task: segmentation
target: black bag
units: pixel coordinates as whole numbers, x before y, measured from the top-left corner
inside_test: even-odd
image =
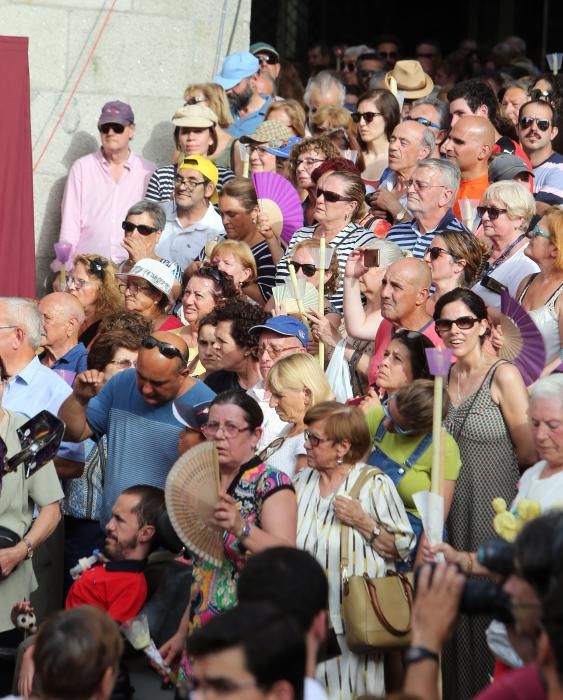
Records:
[[[6,527],[0,526],[0,549],[9,548],[17,545],[21,540],[20,536],[15,532]]]

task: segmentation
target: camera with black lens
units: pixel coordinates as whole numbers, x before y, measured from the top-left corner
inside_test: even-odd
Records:
[[[460,602],[459,612],[471,616],[484,615],[504,623],[512,623],[514,619],[511,611],[510,596],[504,591],[500,585],[489,580],[477,578],[466,578]],[[514,548],[512,544],[499,538],[493,538],[484,542],[477,551],[477,561],[492,572],[506,578],[512,573],[514,566]],[[419,567],[415,572],[415,598],[419,571]],[[437,565],[431,564],[433,569]]]

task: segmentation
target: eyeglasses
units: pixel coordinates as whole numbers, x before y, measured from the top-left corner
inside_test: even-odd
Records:
[[[275,55],[269,54],[254,54],[261,64],[264,63],[271,65],[276,65],[279,63],[279,59]]]
[[[157,347],[162,355],[168,359],[179,358],[182,362],[186,363],[188,359],[188,350],[183,353],[176,347],[170,343],[163,342],[149,335],[144,337],[141,341],[142,348],[151,349]]]
[[[90,280],[86,280],[78,279],[72,276],[68,276],[66,281],[67,287],[72,286],[77,290],[79,290],[92,283]]]
[[[123,221],[121,225],[122,229],[127,233],[131,233],[136,230],[143,236],[147,236],[152,234],[158,231],[159,229],[155,227],[151,227],[143,224],[137,225],[131,222],[127,221]]]
[[[259,145],[253,144],[245,144],[245,148],[246,152],[250,155],[256,152],[260,156],[267,154],[269,152],[264,147]],[[282,145],[280,142],[279,146],[272,143],[271,142],[270,147],[275,148]]]
[[[309,442],[312,447],[317,447],[323,442],[331,441],[331,438],[321,438],[317,436],[309,430],[305,430],[304,433],[305,441]]]
[[[303,165],[304,165],[307,170],[309,170],[317,163],[325,162],[325,159],[307,157],[302,159],[298,159],[296,165],[296,169]]]
[[[418,123],[428,128],[433,128],[441,130],[440,125],[427,119],[423,117],[413,117],[408,115],[403,117],[402,121],[413,121]]]
[[[542,90],[538,88],[529,90],[528,95],[532,101],[544,101],[551,102],[552,96],[552,92]]]
[[[392,431],[400,435],[409,435],[416,431],[413,429],[406,429],[399,425],[392,416],[388,404],[390,400],[386,400],[382,405],[384,411],[384,415],[387,420],[391,423]]]
[[[456,319],[439,319],[435,321],[435,329],[438,334],[449,332],[454,324],[461,330],[470,330],[480,319],[469,316],[463,316]]]
[[[104,134],[107,135],[111,129],[115,134],[121,134],[124,132],[125,126],[121,124],[113,123],[107,123],[99,126],[99,131]]]
[[[176,175],[174,179],[176,187],[189,189],[190,191],[195,189],[199,185],[204,185],[206,184],[205,180],[199,181],[201,180],[195,180],[191,178],[184,178],[178,175]]]
[[[0,326],[0,330],[5,329],[16,328],[19,326],[12,325],[8,325],[6,326]]]
[[[411,178],[406,183],[406,188],[408,189],[414,187],[415,190],[420,192],[422,190],[432,188],[445,188],[445,185],[433,185]]]
[[[551,124],[549,119],[541,118],[537,118],[524,116],[519,119],[519,124],[521,129],[528,129],[535,123],[540,131],[545,132],[550,128]]]
[[[431,261],[437,260],[440,257],[442,253],[451,256],[455,259],[458,257],[447,250],[436,246],[432,247],[428,246],[424,252],[424,256],[429,255]]]
[[[221,428],[224,436],[230,439],[234,438],[243,432],[252,430],[250,426],[240,427],[228,422],[224,424],[221,424],[217,422],[212,422],[208,421],[206,424],[202,425],[201,429],[205,436],[209,438],[214,438]]]
[[[198,99],[195,97],[189,97],[185,102],[184,106],[190,106],[209,101],[207,99],[207,98]]]
[[[347,61],[349,62],[344,62],[343,67],[343,71],[351,72],[355,72],[356,68],[356,64],[353,62]]]
[[[508,209],[499,208],[491,206],[492,207],[482,206],[477,206],[477,214],[482,220],[486,212],[487,213],[490,221],[495,221],[502,213],[507,213]]]
[[[294,269],[297,274],[301,269],[306,277],[310,277],[314,276],[318,269],[314,264],[303,264],[292,261],[288,262]]]
[[[551,234],[550,234],[546,231],[542,230],[539,226],[540,225],[536,225],[534,229],[526,234],[528,238],[532,239],[538,237],[542,237],[548,240],[551,240]]]
[[[297,350],[302,349],[303,346],[299,346],[295,345],[286,347],[278,347],[271,345],[258,345],[258,354],[262,355],[267,352],[271,358],[277,358],[283,353],[290,350]]]
[[[356,124],[360,123],[362,117],[366,123],[366,124],[370,124],[374,119],[374,118],[378,116],[382,116],[382,113],[377,112],[373,112],[356,112],[351,115],[352,119]]]
[[[332,191],[322,189],[317,187],[316,194],[316,198],[319,199],[319,197],[323,196],[326,202],[334,203],[342,201],[354,201],[354,198],[344,196]]]
[[[152,290],[149,285],[141,285],[134,283],[128,283],[126,284],[120,284],[119,288],[122,294],[125,294],[125,291],[129,291],[131,296],[137,296],[140,290],[144,292]]]
[[[370,78],[382,72],[382,71],[374,69],[372,70],[364,69],[360,69],[358,72],[359,76],[363,78]]]
[[[121,360],[113,360],[108,363],[108,364],[112,364],[117,366],[123,369],[127,369],[129,368],[136,367],[137,364],[136,361],[128,359],[123,359]]]

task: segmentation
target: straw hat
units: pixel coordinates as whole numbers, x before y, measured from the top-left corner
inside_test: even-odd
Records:
[[[404,98],[410,100],[421,98],[430,94],[434,88],[434,84],[431,78],[424,72],[420,63],[415,60],[401,60],[396,63],[393,69],[385,75],[385,85],[395,96],[399,90],[404,94]]]

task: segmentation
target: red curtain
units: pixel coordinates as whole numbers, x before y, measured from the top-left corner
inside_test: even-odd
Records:
[[[32,160],[30,112],[30,93],[28,59],[28,38],[0,36],[0,94],[3,98],[0,114],[0,295],[35,297],[35,257]]]

